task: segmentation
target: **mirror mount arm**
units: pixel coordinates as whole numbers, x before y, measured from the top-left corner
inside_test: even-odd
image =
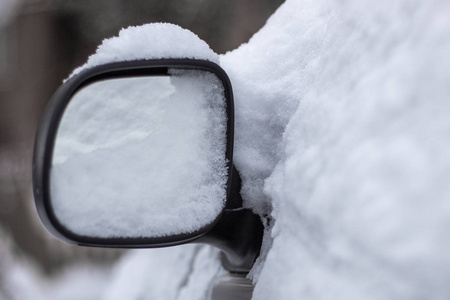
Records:
[[[240,193],[242,184],[242,181],[239,173],[233,163],[231,173],[231,179],[229,196],[226,205],[225,209],[233,209],[242,208],[243,206],[243,202],[242,197]]]
[[[211,245],[222,250],[221,257],[222,264],[225,269],[231,272],[248,273],[259,255],[261,247],[264,227],[259,216],[253,213],[250,209],[241,208],[239,209],[226,209],[222,217],[212,230],[195,241],[198,243],[203,243]]]
[[[222,250],[221,257],[222,264],[225,269],[231,272],[248,273],[259,255],[262,243],[264,228],[261,218],[250,209],[242,207],[242,199],[240,194],[241,180],[239,174],[233,165],[232,184],[229,200],[222,216],[213,229],[195,241],[198,243],[203,243],[211,245]]]

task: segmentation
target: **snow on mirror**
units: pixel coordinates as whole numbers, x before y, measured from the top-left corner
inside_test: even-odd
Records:
[[[118,78],[99,81],[83,87],[74,95],[64,113],[58,130],[54,148],[51,173],[51,202],[57,219],[65,227],[77,235],[105,238],[118,238],[160,237],[175,234],[189,233],[198,230],[214,221],[224,207],[226,195],[227,167],[225,155],[226,141],[226,107],[222,82],[213,74],[203,71],[181,70],[171,70],[169,75]]]

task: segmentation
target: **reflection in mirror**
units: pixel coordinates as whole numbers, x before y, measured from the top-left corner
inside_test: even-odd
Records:
[[[222,83],[214,74],[202,71],[182,70],[171,70],[169,75],[118,78],[95,82],[80,89],[72,98],[62,117],[55,141],[51,173],[51,202],[57,219],[65,227],[76,234],[91,237],[109,238],[122,237],[130,238],[149,237],[159,237],[176,234],[189,233],[200,229],[214,221],[224,207],[226,195],[227,165],[225,156],[226,140],[226,105]]]

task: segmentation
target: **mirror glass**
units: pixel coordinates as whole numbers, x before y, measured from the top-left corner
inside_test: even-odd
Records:
[[[224,207],[226,195],[227,169],[226,150],[226,104],[222,82],[213,74],[205,71],[185,70],[169,70],[168,75],[154,75],[108,79],[92,83],[79,89],[70,101],[60,122],[54,146],[50,182],[51,202],[56,218],[67,229],[79,235],[104,238],[121,238],[159,237],[193,232],[206,226],[216,219]]]

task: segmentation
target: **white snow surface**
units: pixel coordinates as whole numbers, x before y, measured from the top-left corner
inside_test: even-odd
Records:
[[[220,58],[214,51],[210,49],[209,45],[192,32],[182,28],[177,25],[165,23],[152,23],[139,26],[131,26],[120,31],[118,36],[104,40],[101,45],[97,48],[96,53],[90,56],[86,64],[74,70],[71,76],[77,74],[81,71],[95,66],[108,63],[146,59],[179,58],[193,58],[206,60],[217,63]]]
[[[172,76],[156,76],[121,78],[96,82],[83,88],[76,93],[64,113],[56,138],[51,177],[52,201],[56,217],[69,229],[78,234],[99,237],[158,237],[172,234],[189,233],[200,229],[215,220],[225,205],[227,173],[225,153],[226,143],[226,113],[223,87],[219,79],[212,73],[200,71],[171,70]]]
[[[251,273],[256,284],[253,299],[450,299],[450,233],[450,189],[448,183],[450,176],[450,5],[449,1],[389,0],[334,1],[328,0],[288,0],[247,44],[221,57],[220,63],[230,76],[234,90],[236,110],[236,127],[235,162],[243,178],[243,193],[245,204],[261,214],[270,214],[264,245],[264,253]],[[204,299],[214,277],[210,271],[200,272],[201,268],[220,268],[216,255],[206,255],[197,260],[189,244],[176,249],[185,249],[187,257],[174,263],[166,257],[179,258],[183,250],[162,249],[128,257],[125,263],[136,268],[122,267],[116,286],[118,295],[127,295],[126,290],[139,291],[134,298],[175,299],[192,295],[191,299]],[[166,290],[159,279],[163,271],[168,275],[195,270],[178,282],[196,283],[198,288],[165,280]],[[134,285],[125,281],[137,271],[143,279]],[[140,51],[124,44],[128,51]],[[118,50],[119,55],[132,56]]]
[[[236,99],[236,131],[235,162],[244,179],[243,192],[248,205],[263,213],[272,210],[271,241],[266,238],[266,248],[270,248],[253,273],[256,284],[254,299],[444,299],[450,298],[450,234],[450,189],[448,183],[450,176],[450,4],[446,1],[320,1],[292,0],[285,3],[247,44],[221,58],[221,64],[231,77]]]

